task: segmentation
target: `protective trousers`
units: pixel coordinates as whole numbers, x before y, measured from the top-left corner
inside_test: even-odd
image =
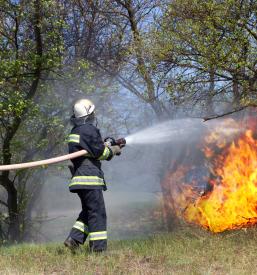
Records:
[[[103,196],[102,189],[85,189],[77,191],[78,195],[80,198],[82,206],[82,210],[75,224],[74,224],[70,233],[70,237],[78,242],[82,245],[86,240],[88,236],[89,239],[89,244],[90,250],[95,252],[100,251],[106,250],[107,246],[106,215],[105,205]]]

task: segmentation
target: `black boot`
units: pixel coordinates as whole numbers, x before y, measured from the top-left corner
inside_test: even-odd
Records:
[[[79,242],[69,236],[65,241],[64,244],[66,247],[73,251],[79,248]]]

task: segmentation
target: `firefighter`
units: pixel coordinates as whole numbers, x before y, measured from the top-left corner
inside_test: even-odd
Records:
[[[107,249],[106,210],[102,191],[107,189],[105,183],[103,171],[101,169],[101,160],[111,160],[113,156],[121,153],[121,148],[118,146],[107,146],[103,141],[99,130],[96,125],[95,106],[90,100],[83,99],[76,102],[73,107],[73,116],[70,118],[74,126],[68,138],[69,153],[71,153],[84,149],[90,154],[72,160],[73,165],[72,178],[69,186],[70,192],[77,193],[81,201],[82,209],[66,240],[65,239],[64,245],[72,250],[76,249],[89,238],[89,247],[91,252],[101,252]]]

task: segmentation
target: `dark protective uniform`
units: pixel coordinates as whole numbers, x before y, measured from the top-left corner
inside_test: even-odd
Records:
[[[82,210],[77,220],[73,226],[69,236],[82,245],[88,236],[89,240],[89,246],[92,251],[104,251],[107,247],[107,238],[106,215],[105,205],[102,191],[106,190],[106,186],[100,160],[110,160],[113,156],[112,150],[104,144],[99,129],[89,122],[86,122],[80,119],[76,119],[73,121],[75,125],[68,138],[69,149],[69,153],[71,153],[84,149],[91,155],[87,156],[83,156],[72,160],[74,167],[74,172],[69,186],[70,192],[77,193],[80,198],[82,206]]]

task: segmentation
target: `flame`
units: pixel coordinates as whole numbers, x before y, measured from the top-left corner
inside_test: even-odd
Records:
[[[165,180],[165,185],[167,189],[171,190],[169,194],[165,195],[164,199],[168,201],[168,205],[179,218],[182,218],[191,223],[198,224],[207,229],[215,233],[227,230],[251,226],[257,223],[257,140],[254,136],[254,129],[242,130],[232,141],[229,135],[217,128],[204,138],[202,149],[202,163],[195,165],[179,165],[178,168],[168,174]],[[240,125],[234,121],[228,120],[226,122],[231,129],[241,129]],[[199,182],[208,182],[208,187],[206,191],[199,190]],[[198,174],[194,171],[198,171],[200,175],[192,179],[192,174]],[[188,173],[190,176],[188,180]],[[197,170],[202,169],[200,172]]]

